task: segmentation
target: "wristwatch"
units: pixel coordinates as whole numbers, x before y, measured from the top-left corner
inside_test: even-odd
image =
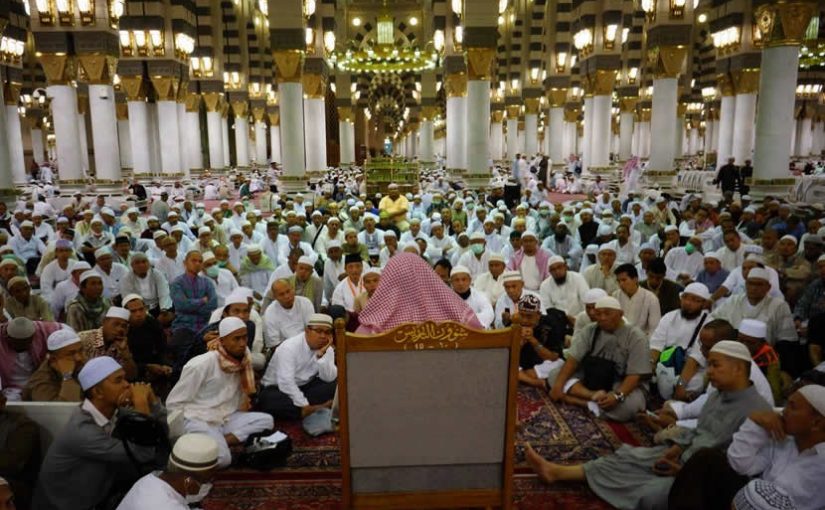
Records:
[[[675,387],[681,387],[685,386],[685,382],[680,377],[676,379]]]
[[[620,392],[614,392],[613,395],[616,398],[617,402],[622,403],[624,402],[626,397],[624,393]]]
[[[62,381],[64,382],[69,381],[73,379],[73,373],[69,372],[70,373],[63,373],[62,376]]]

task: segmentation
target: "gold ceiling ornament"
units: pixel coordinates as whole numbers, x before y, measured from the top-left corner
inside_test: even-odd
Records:
[[[142,76],[120,76],[120,85],[126,96],[128,101],[144,101],[146,98],[146,89],[145,82]]]
[[[563,107],[567,100],[568,88],[553,88],[547,91],[547,97],[548,103],[550,108],[556,108]]]
[[[445,85],[445,91],[448,97],[464,97],[467,93],[467,74],[463,73],[455,73],[447,75],[444,83]]]
[[[677,117],[684,117],[687,112],[688,107],[688,103],[681,102],[677,102]]]
[[[168,76],[151,76],[150,79],[155,91],[158,101],[176,101],[177,97],[180,80],[178,77]]]
[[[218,112],[220,109],[220,105],[222,97],[222,94],[218,92],[204,92],[202,96],[207,112]]]
[[[769,47],[800,45],[802,42],[811,19],[817,12],[818,7],[816,1],[806,0],[781,0],[759,6],[754,13],[755,18],[765,44]]]
[[[97,54],[83,54],[76,57],[80,69],[84,75],[84,81],[90,84],[110,85],[112,84],[117,62],[117,58],[109,55]]]
[[[305,73],[302,79],[303,87],[303,91],[309,99],[320,99],[325,97],[326,89],[326,80],[322,74],[314,73]]]
[[[520,111],[520,106],[518,105],[508,105],[507,107],[506,105],[507,116],[508,120],[514,120],[518,118]]]
[[[596,70],[592,77],[592,95],[599,96],[610,95],[612,94],[616,79],[616,70]]]
[[[44,53],[39,56],[39,60],[47,79],[48,85],[67,85],[76,78],[76,63],[73,57],[63,54]]]
[[[302,78],[305,54],[303,50],[277,50],[273,52],[273,57],[276,67],[276,78],[279,83],[300,83]]]
[[[437,107],[433,106],[423,106],[420,111],[420,117],[422,121],[433,121],[436,116],[438,111]]]
[[[688,48],[682,45],[676,45],[672,46],[660,46],[649,49],[647,55],[648,59],[648,63],[653,73],[654,79],[669,78],[677,78],[682,71],[687,56]]]
[[[731,78],[733,85],[736,94],[757,94],[759,87],[760,70],[757,68],[752,68],[750,69],[744,69],[731,72]]]
[[[478,47],[468,47],[466,59],[467,63],[467,71],[468,79],[473,81],[490,80],[492,72],[492,63],[496,52],[496,48]]]
[[[581,112],[578,108],[565,108],[564,113],[564,118],[565,122],[577,122],[579,116]]]

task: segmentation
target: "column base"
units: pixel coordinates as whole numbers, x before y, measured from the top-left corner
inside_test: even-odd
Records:
[[[289,196],[305,192],[307,189],[308,176],[281,176],[280,179],[281,189],[282,187],[281,194],[285,193]]]
[[[489,172],[485,172],[481,173],[468,173],[463,175],[463,179],[466,184],[467,188],[474,190],[480,190],[488,187],[489,185],[491,176]]]
[[[84,192],[90,187],[90,183],[83,179],[72,179],[68,180],[58,180],[59,190],[60,188],[62,196],[71,196],[65,191],[80,191]]]
[[[190,177],[195,176],[200,176],[204,173],[205,169],[203,168],[190,168],[189,171]]]
[[[793,178],[780,178],[778,179],[754,179],[751,181],[749,193],[753,201],[761,201],[767,196],[783,199],[788,199],[793,187],[796,185],[797,181]]]
[[[109,195],[122,194],[124,186],[123,181],[119,181],[106,179],[97,179],[85,189],[88,193]]]
[[[672,191],[676,185],[677,170],[646,170],[643,175],[649,186],[656,186],[661,191]]]
[[[600,176],[603,182],[607,183],[608,187],[611,192],[617,192],[621,183],[621,179],[618,167],[610,166],[589,166],[580,179],[585,186],[585,189],[589,189],[589,184],[595,181],[595,177]],[[560,168],[565,166],[560,164]]]
[[[4,189],[0,189],[0,202],[6,203],[9,207],[9,209],[14,209],[13,205],[17,202],[18,198],[24,191],[20,188],[8,188]]]
[[[462,179],[466,176],[467,173],[467,169],[453,168],[448,168],[447,171],[450,177],[457,180]]]

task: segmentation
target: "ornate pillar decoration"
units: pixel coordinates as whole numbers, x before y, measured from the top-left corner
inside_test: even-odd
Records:
[[[153,87],[157,101],[158,123],[160,146],[161,168],[162,173],[171,177],[180,177],[184,175],[181,154],[181,144],[179,138],[179,129],[177,100],[181,77],[171,74],[165,75],[151,75],[150,80]]]
[[[185,158],[186,164],[184,170],[191,174],[200,174],[204,167],[203,156],[203,152],[201,148],[201,137],[200,114],[201,95],[197,91],[197,82],[190,82],[187,90],[185,94],[183,103],[184,109],[182,130],[186,156]]]
[[[270,160],[275,163],[282,163],[282,154],[280,130],[280,115],[277,106],[275,107],[268,107],[267,114],[269,122],[271,154]]]
[[[717,146],[717,160],[722,164],[726,163],[728,158],[733,157],[733,136],[736,104],[735,91],[731,77],[727,74],[721,74],[717,76],[717,83],[721,98],[719,116],[719,130]]]
[[[202,95],[204,105],[206,110],[207,130],[207,135],[209,151],[209,167],[214,170],[224,168],[223,139],[221,112],[221,108],[222,94],[218,92],[205,92]]]
[[[95,166],[96,184],[114,191],[121,187],[122,171],[117,126],[117,121],[113,83],[117,59],[117,39],[114,33],[96,32],[92,34],[80,33],[75,35],[76,47],[82,41],[91,45],[92,41],[83,40],[90,35],[94,35],[95,39],[101,38],[106,42],[106,54],[87,52],[78,55],[77,60],[88,87],[88,95]],[[89,50],[95,49],[93,45]]]
[[[446,102],[446,160],[447,170],[454,174],[463,174],[467,169],[466,160],[467,154],[466,139],[467,117],[466,105],[467,87],[467,71],[463,56],[449,56],[444,58],[444,66],[445,78],[444,85],[447,97]]]
[[[787,155],[793,128],[795,92],[799,60],[799,47],[812,16],[816,14],[818,6],[816,1],[784,1],[780,0],[759,6],[754,14],[765,45],[762,54],[759,88],[759,107],[757,112],[753,186],[751,193],[755,198],[767,195],[784,195],[795,181],[787,175],[788,160]]]
[[[490,114],[491,110],[490,93],[490,85],[493,59],[495,55],[496,30],[494,26],[472,26],[467,28],[468,43],[466,47],[467,60],[466,139],[467,185],[473,188],[481,188],[488,185],[491,174],[489,162],[491,158],[490,147]],[[469,46],[471,40],[473,45]]]
[[[563,161],[570,154],[565,154],[564,147],[564,108],[566,103],[568,92],[568,88],[554,88],[547,91],[547,98],[549,106],[549,122],[548,127],[545,132],[545,136],[549,139],[549,156],[554,166],[559,167],[563,165]]]
[[[743,165],[745,161],[752,158],[758,87],[759,83],[759,68],[753,69],[743,69],[731,72],[731,76],[734,89],[736,93],[735,100],[735,118],[731,153],[735,160],[737,165]]]
[[[77,117],[78,113],[77,106],[78,102],[76,90],[70,83],[77,77],[75,57],[65,54],[44,54],[39,57],[48,82],[47,92],[51,100],[51,111],[54,127],[58,170],[61,186],[80,187],[85,184],[83,173],[81,148]],[[40,34],[35,34],[36,42]]]
[[[129,127],[129,136],[132,155],[132,171],[135,176],[152,173],[152,169],[150,153],[150,133],[145,82],[142,75],[136,76],[121,76],[121,89],[125,92]]]
[[[249,138],[248,133],[249,129],[248,120],[249,104],[246,99],[234,99],[230,103],[234,117],[235,158],[236,166],[240,169],[248,169],[249,165]]]
[[[518,117],[521,108],[518,103],[522,100],[518,97],[509,96],[505,98],[506,110],[507,117],[506,120],[506,139],[507,157],[508,161],[512,162],[520,151],[518,145]]]
[[[276,76],[278,83],[278,99],[280,118],[280,126],[282,159],[284,174],[281,179],[287,191],[292,192],[303,191],[306,187],[305,146],[304,133],[303,92],[302,78],[304,65],[304,49],[279,49],[273,44],[273,59],[276,66]],[[299,30],[300,43],[303,47],[303,34]],[[274,30],[271,38],[275,40]]]
[[[431,167],[435,162],[434,120],[436,116],[437,110],[434,104],[434,98],[422,98],[422,104],[420,116],[420,128],[419,161],[426,167]]]
[[[21,87],[18,76],[6,67],[3,78],[7,79],[2,85],[3,90],[2,95],[6,119],[3,129],[6,133],[7,143],[8,143],[10,164],[7,168],[10,170],[13,182],[17,185],[25,184],[28,180],[25,165],[21,122],[19,110]]]
[[[620,98],[619,103],[620,112],[619,133],[619,159],[626,162],[633,155],[632,146],[632,142],[634,123],[634,116],[639,97],[626,96]]]
[[[324,59],[315,57],[305,59],[304,72],[302,79],[304,96],[304,108],[306,160],[306,170],[308,177],[320,176],[327,170],[326,137],[326,115],[325,100],[329,70]]]

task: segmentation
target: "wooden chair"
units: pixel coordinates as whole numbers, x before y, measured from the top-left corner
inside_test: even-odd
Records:
[[[343,508],[410,508],[511,507],[516,415],[516,394],[521,330],[517,324],[508,329],[484,332],[468,329],[457,322],[406,324],[379,335],[362,335],[346,333],[344,320],[337,320],[335,326],[338,372],[341,457],[343,481]]]

